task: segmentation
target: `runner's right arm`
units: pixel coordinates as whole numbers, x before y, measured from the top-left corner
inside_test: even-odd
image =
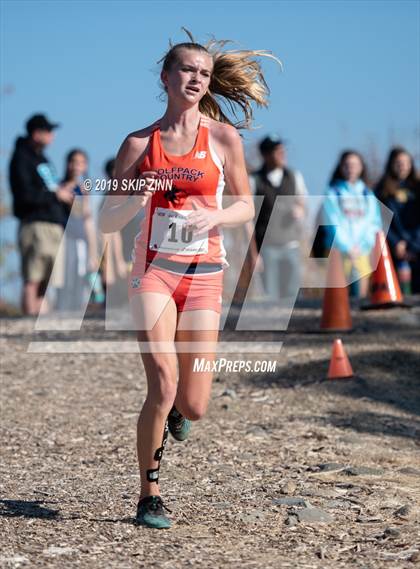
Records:
[[[147,203],[154,190],[151,186],[151,182],[154,176],[154,172],[145,172],[139,177],[137,171],[138,166],[144,157],[147,148],[148,138],[143,136],[129,135],[124,141],[117,155],[115,167],[115,178],[118,182],[117,190],[109,193],[106,197],[99,215],[99,229],[104,233],[112,233],[121,230]],[[124,181],[128,182],[132,180],[136,180],[143,177],[146,181],[146,185],[139,187],[137,191],[130,193],[124,190]]]

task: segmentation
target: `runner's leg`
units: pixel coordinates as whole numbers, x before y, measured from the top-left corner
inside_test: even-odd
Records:
[[[175,402],[175,406],[180,413],[191,420],[198,420],[205,414],[210,397],[213,375],[212,371],[195,372],[193,369],[195,358],[202,358],[212,363],[215,359],[217,348],[220,314],[212,310],[194,310],[179,313],[178,328],[176,334],[176,342],[189,343],[198,342],[202,345],[198,348],[192,345],[188,353],[178,350],[179,375],[178,387]]]
[[[172,347],[172,353],[161,353],[160,348],[150,342],[166,342],[173,347],[177,318],[177,312],[175,303],[172,298],[160,293],[145,292],[135,295],[131,302],[136,324],[138,324],[138,341],[143,342],[148,346],[148,350],[141,353],[146,374],[148,387],[146,399],[140,413],[137,426],[137,448],[141,482],[140,498],[151,495],[160,495],[158,480],[154,480],[161,461],[157,458],[162,452],[164,430],[167,417],[175,399],[177,384],[177,366],[175,349]],[[152,327],[151,331],[146,329]]]

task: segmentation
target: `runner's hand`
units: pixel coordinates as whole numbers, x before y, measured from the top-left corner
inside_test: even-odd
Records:
[[[144,171],[138,178],[146,180],[146,184],[138,187],[136,191],[132,190],[129,194],[133,203],[135,203],[138,210],[145,207],[147,203],[156,190],[153,184],[152,180],[158,177],[155,171]]]
[[[194,235],[200,235],[206,233],[216,226],[219,222],[219,215],[218,210],[212,210],[205,208],[199,207],[193,201],[192,206],[195,211],[188,215],[186,224],[186,228],[192,230]]]

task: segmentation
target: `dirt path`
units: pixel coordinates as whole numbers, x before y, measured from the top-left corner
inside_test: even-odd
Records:
[[[132,519],[139,489],[134,439],[136,419],[145,395],[145,380],[139,354],[27,354],[28,342],[57,336],[34,332],[32,319],[5,319],[2,324],[2,400],[1,544],[0,567],[182,568],[186,567],[267,568],[410,568],[420,565],[420,405],[419,401],[420,303],[416,307],[411,310],[355,314],[355,331],[343,338],[357,377],[351,381],[325,382],[332,336],[306,332],[317,328],[319,309],[295,309],[288,333],[273,333],[257,337],[284,342],[275,374],[219,374],[215,380],[211,404],[206,417],[194,425],[190,440],[184,443],[169,441],[161,466],[161,490],[174,522],[171,530],[159,532],[133,526]],[[76,338],[103,338],[103,321],[90,318]],[[231,359],[262,359],[261,355],[242,354]],[[221,335],[226,342],[236,337],[229,331]],[[113,332],[113,341],[122,336]]]

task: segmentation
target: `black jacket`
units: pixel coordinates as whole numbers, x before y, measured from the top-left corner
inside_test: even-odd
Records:
[[[44,155],[35,151],[28,138],[18,137],[10,163],[9,176],[10,185],[13,196],[13,214],[23,222],[45,221],[59,224],[64,227],[67,219],[63,205],[56,197],[54,189],[56,185],[52,166]]]
[[[392,211],[393,215],[390,227],[387,235],[387,239],[391,247],[392,252],[399,241],[403,240],[407,242],[407,251],[418,255],[420,252],[420,181],[415,188],[411,189],[406,187],[402,184],[396,194],[383,197],[383,187],[379,184],[376,190],[377,197]]]

